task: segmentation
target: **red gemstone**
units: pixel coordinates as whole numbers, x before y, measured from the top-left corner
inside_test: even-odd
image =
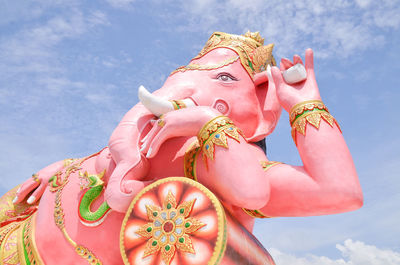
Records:
[[[163,228],[164,232],[168,233],[172,231],[174,226],[172,222],[171,221],[167,221],[166,224],[165,222]]]

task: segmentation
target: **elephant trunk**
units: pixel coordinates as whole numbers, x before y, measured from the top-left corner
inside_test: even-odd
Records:
[[[126,212],[133,198],[147,183],[142,181],[147,175],[149,168],[149,164],[146,158],[140,152],[140,140],[147,131],[150,120],[155,116],[159,116],[174,109],[173,105],[168,99],[181,96],[182,91],[178,89],[168,89],[167,87],[159,90],[156,97],[141,86],[139,89],[139,97],[143,104],[138,104],[131,109],[123,118],[112,134],[109,141],[109,149],[116,166],[108,180],[105,192],[105,198],[109,206],[114,210],[120,212]],[[192,100],[183,100],[187,106],[195,106]]]

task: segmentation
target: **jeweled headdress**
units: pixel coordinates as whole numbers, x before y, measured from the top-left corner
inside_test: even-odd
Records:
[[[260,36],[259,32],[251,32],[249,31],[243,35],[238,35],[219,32],[214,32],[209,39],[204,47],[197,56],[192,59],[197,59],[202,57],[209,52],[217,48],[228,48],[233,50],[238,53],[241,63],[248,73],[253,78],[255,74],[266,70],[267,65],[277,65],[272,55],[272,52],[274,44],[269,44],[264,47],[264,39]]]

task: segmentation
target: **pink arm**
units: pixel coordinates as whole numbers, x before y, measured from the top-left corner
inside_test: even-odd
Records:
[[[330,214],[354,210],[362,206],[363,200],[362,192],[352,158],[341,133],[335,125],[332,129],[326,122],[322,121],[319,130],[307,124],[307,132],[306,136],[297,133],[298,150],[304,165],[303,167],[297,167],[286,165],[278,165],[270,169],[266,175],[270,181],[271,189],[271,194],[269,202],[261,211],[268,216],[300,216]]]
[[[342,136],[336,125],[332,128],[323,119],[318,130],[309,124],[306,128],[307,132],[305,137],[298,133],[297,138],[299,152],[304,164],[303,168],[283,164],[274,166],[265,172],[259,162],[268,160],[262,150],[255,145],[247,143],[244,138],[240,136],[240,143],[228,137],[228,149],[215,145],[215,153],[213,161],[207,157],[207,165],[201,153],[197,156],[197,179],[220,197],[225,203],[250,209],[260,209],[268,216],[296,216],[315,215],[341,212],[356,209],[362,205],[362,195],[355,169],[349,152]],[[149,133],[148,140],[153,151],[148,156],[152,157],[156,154],[159,147],[165,140],[180,133],[182,135],[196,135],[200,128],[208,121],[221,114],[205,107],[188,108],[168,113],[163,118],[165,125],[162,127],[155,125]],[[146,148],[145,152],[150,149]]]
[[[362,194],[352,158],[341,133],[336,126],[331,127],[322,119],[319,130],[307,123],[305,136],[296,132],[298,150],[304,166],[298,167],[283,164],[272,167],[269,171],[260,174],[255,165],[258,161],[250,161],[266,159],[257,149],[250,148],[243,143],[239,144],[230,139],[229,151],[217,149],[215,162],[209,164],[209,172],[217,182],[218,187],[224,191],[219,195],[227,201],[232,197],[236,205],[252,209],[261,209],[263,213],[269,216],[302,216],[335,213],[357,209],[362,205]],[[284,70],[297,63],[303,63],[298,55],[294,56],[293,63],[286,59],[282,60],[281,69],[274,67],[272,71],[273,79],[277,89],[277,95],[282,106],[288,111],[297,103],[312,99],[320,99],[318,88],[314,73],[313,52],[308,48],[306,55],[307,80],[297,84],[289,85],[284,82],[280,70]],[[204,181],[210,181],[205,178],[207,171],[204,166],[199,169]],[[262,206],[262,198],[267,198]],[[244,202],[240,202],[241,197],[245,198]],[[253,154],[249,151],[253,149]]]
[[[245,142],[242,137],[240,144],[231,139],[228,140],[229,148],[216,147],[214,161],[208,160],[208,170],[202,158],[197,159],[197,172],[199,180],[208,186],[213,188],[224,201],[240,207],[252,209],[259,209],[268,216],[300,216],[330,214],[353,210],[362,206],[362,193],[351,156],[340,132],[336,127],[332,128],[322,120],[319,130],[307,124],[307,136],[298,135],[298,149],[305,166],[292,166],[284,164],[280,164],[271,168],[265,173],[259,162],[268,160],[259,148]]]

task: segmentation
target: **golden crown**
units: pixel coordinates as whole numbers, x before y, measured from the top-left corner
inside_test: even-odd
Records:
[[[214,32],[208,40],[204,47],[194,59],[200,58],[212,50],[219,48],[228,48],[233,50],[238,53],[241,63],[251,77],[253,78],[255,74],[266,70],[268,64],[273,65],[277,65],[272,55],[274,44],[269,44],[264,47],[264,39],[260,36],[259,32],[252,32],[248,31],[243,35],[238,35],[219,32]]]

